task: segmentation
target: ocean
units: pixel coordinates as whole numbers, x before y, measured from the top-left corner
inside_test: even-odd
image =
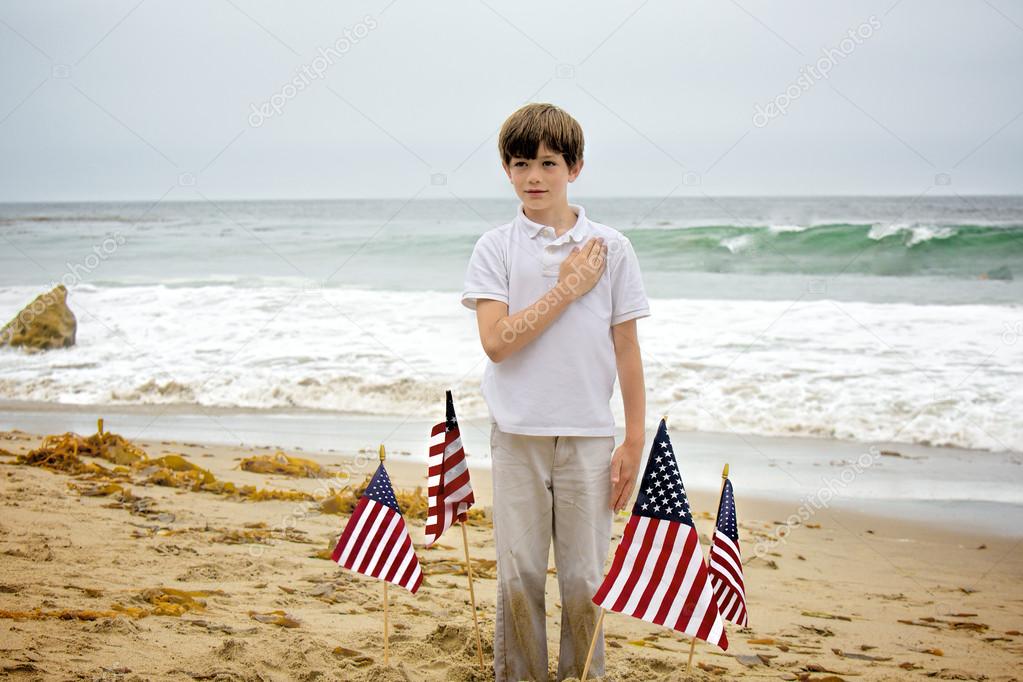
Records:
[[[479,234],[514,217],[515,200],[443,200],[228,201],[185,203],[0,204],[0,317],[4,323],[41,292],[64,281],[79,325],[76,347],[32,355],[0,348],[0,400],[82,405],[165,405],[374,415],[398,420],[434,418],[441,413],[444,389],[453,389],[460,418],[487,416],[478,388],[486,359],[479,345],[473,313],[458,303],[465,266]],[[674,428],[763,436],[803,436],[865,442],[885,441],[997,451],[1023,451],[1023,197],[915,197],[578,199],[592,219],[617,228],[632,240],[642,268],[653,315],[638,322],[646,372],[649,422],[666,413]],[[612,406],[620,425],[624,419],[617,392]]]

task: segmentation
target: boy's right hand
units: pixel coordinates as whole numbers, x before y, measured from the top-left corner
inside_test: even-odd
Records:
[[[559,272],[559,284],[563,284],[568,290],[573,299],[578,299],[592,289],[600,278],[606,266],[607,246],[603,238],[595,237],[589,240],[581,247],[574,247],[572,251],[561,264]]]

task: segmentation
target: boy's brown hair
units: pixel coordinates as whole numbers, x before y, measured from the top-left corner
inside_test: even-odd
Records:
[[[536,157],[541,142],[556,153],[561,153],[570,170],[583,158],[584,138],[580,124],[566,112],[553,104],[545,103],[532,103],[524,106],[513,113],[503,124],[499,134],[498,147],[505,167],[510,164],[512,157],[531,159]]]

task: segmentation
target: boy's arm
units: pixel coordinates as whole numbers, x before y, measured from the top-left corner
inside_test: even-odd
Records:
[[[531,305],[512,315],[508,315],[508,305],[503,301],[481,298],[476,301],[476,308],[480,339],[487,356],[496,364],[517,352],[536,338],[559,317],[569,304],[589,291],[599,279],[605,267],[607,249],[601,238],[592,238],[581,249],[577,248],[562,262],[558,283]]]
[[[625,440],[616,450],[611,461],[611,493],[610,506],[615,512],[624,509],[632,494],[642,458],[642,452],[645,442],[645,384],[635,318],[612,327],[618,376],[623,402],[625,417]]]

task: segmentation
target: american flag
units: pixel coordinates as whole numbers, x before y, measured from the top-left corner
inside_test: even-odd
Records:
[[[747,626],[748,622],[745,599],[743,573],[739,543],[733,491],[730,481],[726,478],[723,487],[717,515],[716,528],[709,556],[709,568],[712,585],[722,617],[742,627]]]
[[[441,436],[429,448],[428,485],[429,510],[425,530],[425,546],[429,547],[440,538],[444,531],[456,522],[465,520],[467,510],[475,503],[464,451],[462,447],[451,391],[446,393],[446,420],[433,427],[431,437]]]
[[[332,554],[332,559],[345,568],[404,587],[414,594],[422,583],[422,572],[385,468],[381,463],[359,501],[342,534]]]
[[[662,419],[650,451],[638,496],[621,542],[616,550],[611,569],[592,600],[601,607],[674,629],[727,649],[727,640],[704,562],[698,534],[694,526],[688,502],[665,423]]]

